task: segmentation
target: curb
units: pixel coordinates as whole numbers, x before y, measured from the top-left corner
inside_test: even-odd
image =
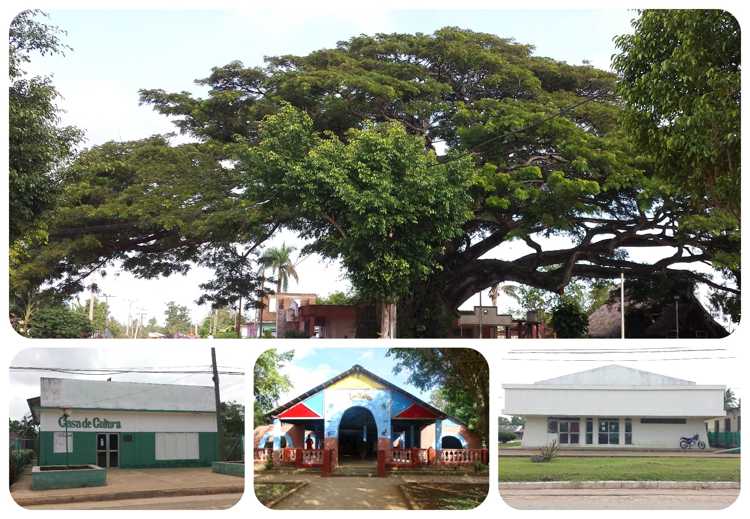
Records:
[[[306,482],[298,482],[295,486],[277,498],[272,500],[266,504],[260,503],[268,509],[272,509],[282,501],[298,491],[305,487],[310,483]]]
[[[574,489],[685,489],[689,490],[710,489],[740,489],[740,483],[732,481],[720,481],[716,482],[706,481],[554,481],[552,482],[500,482],[500,491],[507,490],[533,490]]]
[[[218,487],[205,487],[180,489],[125,491],[88,495],[73,494],[52,496],[24,497],[19,498],[12,496],[16,503],[20,506],[30,506],[88,502],[165,497],[193,496],[223,494],[244,493],[244,483],[240,485],[234,485]]]

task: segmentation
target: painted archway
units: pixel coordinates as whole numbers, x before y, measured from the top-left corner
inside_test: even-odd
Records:
[[[350,461],[360,461],[376,459],[378,443],[378,428],[373,413],[364,406],[351,406],[341,416],[337,430],[339,460],[343,463]]]
[[[440,444],[442,449],[463,449],[467,448],[467,442],[460,434],[456,433],[450,434],[444,434],[441,436],[441,440]]]
[[[269,431],[265,432],[258,443],[259,448],[273,448],[273,431]],[[281,438],[281,448],[295,448],[294,442],[288,433],[285,433]]]

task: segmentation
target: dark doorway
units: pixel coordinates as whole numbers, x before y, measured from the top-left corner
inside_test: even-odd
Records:
[[[441,449],[462,449],[463,447],[460,441],[457,437],[453,436],[443,436],[441,440]]]
[[[378,432],[374,417],[370,411],[363,407],[353,407],[344,412],[340,422],[338,434],[339,460],[344,463],[356,461],[375,460],[377,456],[377,438]]]

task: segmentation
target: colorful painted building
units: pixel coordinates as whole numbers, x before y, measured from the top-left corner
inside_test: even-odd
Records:
[[[93,464],[103,467],[120,467],[124,468],[149,467],[208,466],[217,459],[217,434],[214,388],[200,386],[112,382],[54,378],[40,378],[40,396],[27,400],[33,416],[39,427],[39,462],[40,466],[69,464],[74,465]]]
[[[356,460],[375,459],[378,450],[407,449],[478,449],[482,447],[479,437],[470,431],[462,422],[358,365],[351,368],[273,410],[269,415],[274,423],[254,428],[254,445],[256,449],[271,449],[278,451],[285,448],[306,449],[325,449],[333,451],[333,466]]]

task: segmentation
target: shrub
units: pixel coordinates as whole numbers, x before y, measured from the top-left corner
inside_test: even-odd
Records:
[[[309,338],[308,334],[303,331],[297,330],[287,330],[285,333],[284,337],[286,338],[290,338],[294,339],[298,338],[302,338],[306,339]]]
[[[34,451],[30,449],[11,449],[9,453],[9,483],[12,484],[19,478],[25,466],[31,463],[34,456]]]
[[[551,461],[553,458],[557,457],[559,450],[559,445],[555,439],[553,441],[540,449],[540,454],[545,462]]]
[[[517,435],[515,433],[506,431],[500,431],[498,434],[498,441],[501,443],[505,443],[516,440],[517,439]]]
[[[480,461],[475,461],[473,464],[473,469],[475,473],[479,474],[487,471],[488,467],[488,465],[486,465]]]
[[[558,338],[579,338],[586,337],[588,333],[588,316],[580,307],[576,301],[568,300],[563,300],[552,310],[552,325]]]

